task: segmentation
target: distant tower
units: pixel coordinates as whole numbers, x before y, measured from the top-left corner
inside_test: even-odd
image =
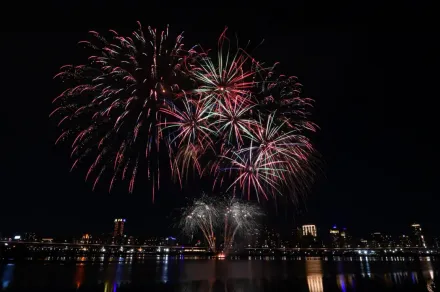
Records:
[[[413,238],[412,245],[418,247],[422,247],[426,248],[426,245],[424,237],[422,233],[422,229],[420,225],[420,224],[415,223],[411,225]]]
[[[126,221],[126,219],[115,219],[114,222],[114,230],[113,235],[114,237],[123,236],[124,229],[124,225]]]
[[[317,230],[315,225],[304,225],[302,226],[303,236],[305,236],[310,235],[314,237],[317,237]]]

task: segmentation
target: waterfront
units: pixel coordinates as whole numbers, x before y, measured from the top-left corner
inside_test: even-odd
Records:
[[[295,258],[249,257],[234,258],[223,260],[199,257],[186,257],[158,256],[140,259],[126,258],[90,258],[60,259],[48,258],[44,261],[12,261],[2,263],[0,270],[0,283],[3,291],[103,291],[107,292],[126,291],[236,291],[371,291],[436,291],[433,284],[439,277],[439,258],[422,257],[415,260],[398,257],[377,258],[373,257]]]

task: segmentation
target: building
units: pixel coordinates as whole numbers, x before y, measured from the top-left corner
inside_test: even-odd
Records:
[[[380,248],[395,247],[395,244],[396,245],[391,236],[386,234],[382,234],[381,232],[376,232],[371,234],[371,239],[370,244],[371,242],[371,247],[378,248]]]
[[[341,236],[340,231],[335,224],[330,230],[330,239],[331,247],[337,248],[341,247]]]
[[[126,220],[127,219],[115,219],[114,224],[114,228],[113,237],[123,236],[124,234],[124,227]]]
[[[369,248],[370,246],[370,242],[366,239],[361,238],[358,243],[357,247],[360,248]]]
[[[303,236],[310,236],[317,237],[317,230],[315,225],[303,225],[302,228]]]
[[[88,244],[92,242],[92,236],[89,234],[84,234],[82,237],[81,241],[80,242],[84,244]]]
[[[352,238],[348,232],[346,227],[345,229],[345,227],[340,230],[340,233],[341,247],[348,248],[352,247],[353,241],[352,243]]]
[[[23,238],[22,236],[23,241],[30,242],[34,242],[38,241],[37,238],[36,234],[31,232],[26,232],[28,233],[24,233]]]
[[[279,232],[278,234],[274,229],[267,227],[269,226],[263,226],[262,231],[258,233],[258,237],[257,242],[259,243],[255,245],[259,245],[264,248],[276,248],[281,246],[281,240]]]
[[[399,236],[398,245],[401,247],[411,247],[412,245],[411,241],[409,236],[405,235],[401,235]]]
[[[262,246],[262,237],[261,230],[259,229],[252,229],[254,230],[250,230],[247,236],[247,243],[248,247],[259,248],[263,247]]]
[[[411,241],[414,247],[421,247],[426,248],[426,243],[424,237],[422,233],[422,229],[420,225],[420,224],[415,223],[411,225],[412,233],[412,239]]]
[[[347,232],[347,229],[345,228],[340,229],[335,225],[330,229],[329,233],[330,241],[330,246],[334,248],[347,248],[351,247],[351,239]]]
[[[302,228],[298,227],[297,227],[293,229],[292,234],[292,240],[291,247],[299,248],[301,246],[302,240]]]

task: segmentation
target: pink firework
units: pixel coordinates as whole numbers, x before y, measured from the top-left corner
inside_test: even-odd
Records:
[[[255,84],[254,79],[258,65],[255,60],[248,55],[243,49],[238,48],[235,53],[231,52],[230,47],[230,43],[226,36],[226,28],[221,35],[218,42],[218,47],[217,60],[214,61],[208,54],[201,54],[199,58],[198,65],[192,71],[192,77],[198,81],[200,85],[196,90],[196,92],[204,94],[205,96],[217,99],[238,95],[245,96]],[[225,53],[224,46],[228,46]]]
[[[68,88],[53,101],[58,107],[49,116],[58,116],[60,121],[58,125],[63,131],[57,141],[72,139],[72,156],[75,160],[72,169],[76,167],[88,157],[95,155],[88,170],[86,178],[95,174],[94,188],[106,170],[112,170],[113,174],[110,181],[109,190],[113,188],[115,182],[130,177],[129,192],[133,191],[135,179],[139,177],[138,169],[142,164],[147,166],[147,178],[152,181],[153,190],[160,187],[158,154],[161,147],[162,135],[158,127],[162,119],[160,109],[167,106],[165,100],[173,100],[181,94],[181,85],[187,77],[181,69],[184,59],[188,61],[195,54],[194,50],[183,50],[183,36],[179,35],[175,38],[170,37],[168,29],[161,31],[148,27],[145,31],[138,22],[139,28],[129,36],[123,36],[110,29],[110,38],[91,31],[92,40],[80,42],[95,53],[88,58],[87,64],[78,66],[70,65],[63,66],[55,78],[60,79]]]
[[[230,151],[228,156],[221,156],[222,161],[219,162],[216,166],[215,171],[218,177],[228,173],[233,176],[233,181],[229,186],[227,191],[237,188],[241,191],[243,195],[245,194],[249,201],[251,198],[251,193],[255,193],[258,200],[260,199],[260,195],[266,199],[277,194],[281,194],[280,186],[283,184],[284,173],[289,171],[285,166],[287,161],[271,159],[264,160],[262,153],[255,152],[251,146],[245,151]]]
[[[77,66],[67,65],[55,77],[62,80],[67,89],[53,101],[56,107],[50,116],[56,116],[61,133],[56,143],[70,139],[72,147],[71,155],[74,160],[72,170],[83,164],[89,165],[85,180],[94,177],[93,188],[102,180],[108,178],[110,192],[118,180],[128,180],[129,192],[133,192],[137,178],[147,179],[152,187],[153,201],[156,190],[160,188],[160,164],[169,167],[182,186],[191,170],[199,176],[213,175],[214,186],[241,193],[250,199],[252,194],[259,198],[267,198],[293,190],[304,191],[314,173],[314,150],[307,133],[316,131],[317,126],[309,120],[313,100],[301,97],[302,86],[296,77],[288,77],[275,73],[275,66],[265,68],[242,48],[232,49],[225,30],[220,36],[217,51],[184,49],[182,34],[172,39],[167,29],[159,32],[149,27],[145,30],[140,27],[128,37],[110,30],[110,38],[91,31],[92,41],[80,42],[94,52],[86,64]],[[168,161],[162,162],[163,156],[168,156]]]

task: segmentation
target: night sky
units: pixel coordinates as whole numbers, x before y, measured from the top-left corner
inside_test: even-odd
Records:
[[[169,7],[151,6],[144,8],[132,1],[124,1],[123,6],[109,7],[99,0],[87,6],[81,1],[69,1],[69,6],[62,4],[35,7],[36,13],[10,29],[34,32],[2,33],[0,50],[2,59],[1,108],[0,233],[34,231],[44,235],[75,235],[85,232],[111,232],[114,217],[127,217],[127,232],[133,234],[165,234],[179,208],[185,203],[185,196],[199,196],[200,188],[193,184],[182,191],[175,185],[167,184],[153,206],[149,189],[138,186],[134,194],[129,195],[125,184],[109,195],[105,187],[92,193],[90,183],[84,183],[85,166],[70,174],[69,148],[53,146],[57,136],[56,123],[47,118],[52,109],[51,101],[62,89],[58,81],[51,80],[61,65],[84,62],[82,49],[76,43],[87,38],[89,30],[104,31],[112,29],[128,33],[135,29],[137,19],[144,25],[163,26],[169,23],[174,32],[185,31],[186,43],[200,42],[207,47],[215,47],[218,36],[227,25],[231,36],[236,32],[242,42],[266,40],[256,52],[256,56],[268,63],[279,61],[284,74],[298,76],[305,87],[305,95],[316,99],[316,106],[313,118],[322,129],[312,138],[322,156],[322,173],[305,203],[295,207],[288,205],[270,218],[287,229],[293,224],[314,223],[323,230],[334,224],[345,226],[355,234],[377,231],[404,232],[412,222],[418,222],[429,232],[440,234],[438,215],[439,200],[438,183],[438,109],[439,51],[438,32],[430,31],[430,24],[414,21],[422,18],[425,8],[402,5],[393,10],[383,7],[330,6],[319,9],[299,4],[291,7],[279,4],[256,6],[256,2],[234,6],[209,7],[205,4]]]

